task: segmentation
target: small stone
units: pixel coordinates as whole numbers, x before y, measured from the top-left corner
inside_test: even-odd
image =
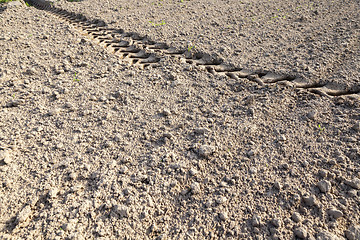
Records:
[[[195,133],[201,135],[206,134],[210,132],[210,130],[206,128],[196,128],[194,131]]]
[[[88,109],[87,109],[83,111],[83,116],[85,116],[91,114],[91,111]]]
[[[197,182],[193,182],[195,183],[192,183],[190,187],[193,194],[197,194],[200,193],[200,184]]]
[[[213,154],[215,152],[215,148],[213,146],[207,145],[202,145],[201,147],[200,145],[199,152],[200,157],[202,157],[206,158]]]
[[[307,115],[308,118],[312,120],[316,120],[315,119],[317,115],[317,112],[315,111],[310,111]]]
[[[286,141],[287,139],[285,135],[280,135],[278,139],[278,141]]]
[[[219,214],[219,218],[223,221],[226,221],[228,218],[228,213],[226,212],[222,212]]]
[[[323,180],[317,183],[317,187],[319,188],[320,192],[325,193],[329,192],[331,188],[331,184],[330,182],[326,180]]]
[[[227,200],[227,198],[223,196],[220,197],[216,199],[216,203],[220,205],[220,204],[224,204]]]
[[[18,213],[17,218],[17,222],[20,223],[25,222],[30,216],[32,212],[30,205],[27,205]]]
[[[115,205],[114,209],[117,214],[121,217],[128,217],[129,213],[128,212],[128,207],[127,207],[123,205]]]
[[[302,217],[301,216],[298,212],[294,212],[291,217],[294,222],[298,223],[302,221]]]
[[[317,234],[317,240],[340,240],[343,238],[340,238],[335,235],[331,233],[326,231],[323,231]]]
[[[359,191],[360,187],[360,179],[356,178],[355,178],[351,180],[345,180],[345,184],[346,184],[351,187],[355,189],[358,189]]]
[[[351,225],[349,229],[345,231],[346,238],[349,240],[359,240],[360,238],[360,225]]]
[[[322,170],[318,170],[320,171],[318,172],[321,177],[325,178],[327,175],[327,171],[323,169],[320,169]]]
[[[9,102],[6,104],[6,107],[17,107],[25,102],[23,101],[25,100],[13,100]]]
[[[48,112],[49,117],[50,116],[54,116],[60,113],[61,110],[59,108],[56,108],[51,110]]]
[[[103,102],[107,101],[107,97],[106,96],[102,96],[98,99]]]
[[[294,235],[299,238],[301,239],[305,239],[306,238],[308,234],[305,228],[301,227],[297,228],[294,230]]]
[[[255,214],[252,218],[252,226],[255,227],[259,227],[261,224],[261,217],[259,215]]]
[[[304,197],[303,195],[303,200],[305,204],[305,205],[310,206],[310,207],[315,205],[316,200],[315,196],[311,195],[305,195]]]
[[[213,201],[209,200],[205,203],[205,207],[208,208],[212,206],[212,202]]]
[[[282,188],[282,186],[280,182],[276,181],[274,184],[274,188],[280,191]]]
[[[126,174],[128,172],[128,168],[125,166],[123,166],[119,171],[120,174]]]
[[[97,97],[95,95],[91,95],[89,98],[89,100],[93,101],[97,101]]]
[[[352,130],[353,129],[358,132],[360,132],[360,121],[358,122],[352,126]]]
[[[334,208],[332,208],[328,210],[328,212],[329,216],[334,217],[332,218],[337,219],[343,216],[343,213],[341,211]]]
[[[196,169],[192,168],[190,168],[189,173],[190,176],[195,176],[199,173],[198,172]]]
[[[48,194],[51,199],[52,197],[52,199],[57,197],[57,195],[59,191],[57,188],[52,188],[49,192]]]
[[[164,108],[162,112],[163,115],[166,116],[170,116],[171,115],[171,111],[169,110],[170,109]]]
[[[6,164],[10,164],[12,161],[11,157],[10,156],[10,151],[8,150],[3,150],[5,151],[0,151],[0,161],[2,161]]]
[[[357,191],[358,190],[352,189],[348,191],[348,195],[351,197],[356,197],[357,195]]]
[[[282,220],[275,218],[271,220],[271,224],[276,228],[282,227],[281,226],[281,221]]]

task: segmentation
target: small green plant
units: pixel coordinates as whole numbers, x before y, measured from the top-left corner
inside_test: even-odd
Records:
[[[166,24],[164,20],[162,20],[161,23],[159,23],[157,24],[151,21],[148,22],[151,23],[154,27],[161,26]]]
[[[321,132],[325,130],[325,128],[321,127],[321,124],[318,124],[318,127],[320,131]]]
[[[25,0],[25,5],[28,7],[32,6],[27,2]]]
[[[189,46],[188,48],[188,52],[189,52],[194,48],[195,50],[195,46]]]
[[[74,73],[74,81],[80,82],[78,81],[80,81],[77,77],[77,73]]]

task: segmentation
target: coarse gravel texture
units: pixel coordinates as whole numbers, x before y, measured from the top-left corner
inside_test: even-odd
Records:
[[[271,84],[262,87],[251,81],[239,81],[197,70],[171,57],[163,59],[159,68],[141,70],[127,64],[80,34],[78,30],[51,14],[31,7],[2,4],[0,15],[0,239],[318,239],[360,239],[360,104],[358,100],[341,97],[324,97],[299,89]],[[180,46],[193,45],[201,51],[215,53],[227,60],[251,68],[263,68],[295,73],[313,78],[323,77],[340,84],[359,84],[359,52],[358,43],[359,1],[328,2],[256,1],[183,1],[114,1],[54,2],[56,6],[102,20],[113,26],[148,35],[154,39]],[[149,22],[162,22],[167,23],[154,28]],[[286,18],[270,18],[279,12]]]

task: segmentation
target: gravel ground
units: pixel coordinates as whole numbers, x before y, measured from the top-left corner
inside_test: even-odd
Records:
[[[355,240],[360,238],[360,102],[352,98],[319,96],[304,90],[272,84],[264,86],[248,81],[237,81],[193,68],[175,58],[168,58],[161,62],[161,67],[141,70],[125,63],[81,34],[78,30],[51,14],[31,7],[2,4],[0,14],[0,239],[282,239]],[[103,20],[110,26],[145,34],[155,40],[215,54],[229,62],[250,68],[295,73],[308,78],[321,79],[348,86],[359,85],[359,1],[257,1],[134,1],[110,1],[54,2],[55,6]]]

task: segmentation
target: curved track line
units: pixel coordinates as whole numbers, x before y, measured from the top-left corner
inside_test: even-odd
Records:
[[[54,7],[48,2],[44,0],[25,0],[29,3],[39,9],[47,11],[68,22],[79,29],[81,33],[88,36],[94,42],[106,48],[108,52],[112,53],[120,57],[123,61],[137,66],[142,69],[149,67],[156,67],[160,66],[160,60],[167,55],[173,56],[178,58],[182,61],[199,69],[207,71],[212,74],[226,76],[235,80],[244,79],[255,82],[260,85],[271,84],[279,84],[306,89],[310,92],[329,97],[345,95],[355,99],[360,99],[360,85],[356,85],[349,88],[344,88],[331,82],[313,81],[295,76],[290,74],[286,75],[267,71],[259,70],[254,71],[238,67],[225,63],[221,59],[213,58],[210,54],[198,52],[191,52],[185,49],[176,49],[164,43],[154,41],[146,36],[141,36],[137,33],[131,32],[126,32],[121,29],[115,29],[106,27],[106,23],[101,20],[88,20],[83,14],[78,14]]]

